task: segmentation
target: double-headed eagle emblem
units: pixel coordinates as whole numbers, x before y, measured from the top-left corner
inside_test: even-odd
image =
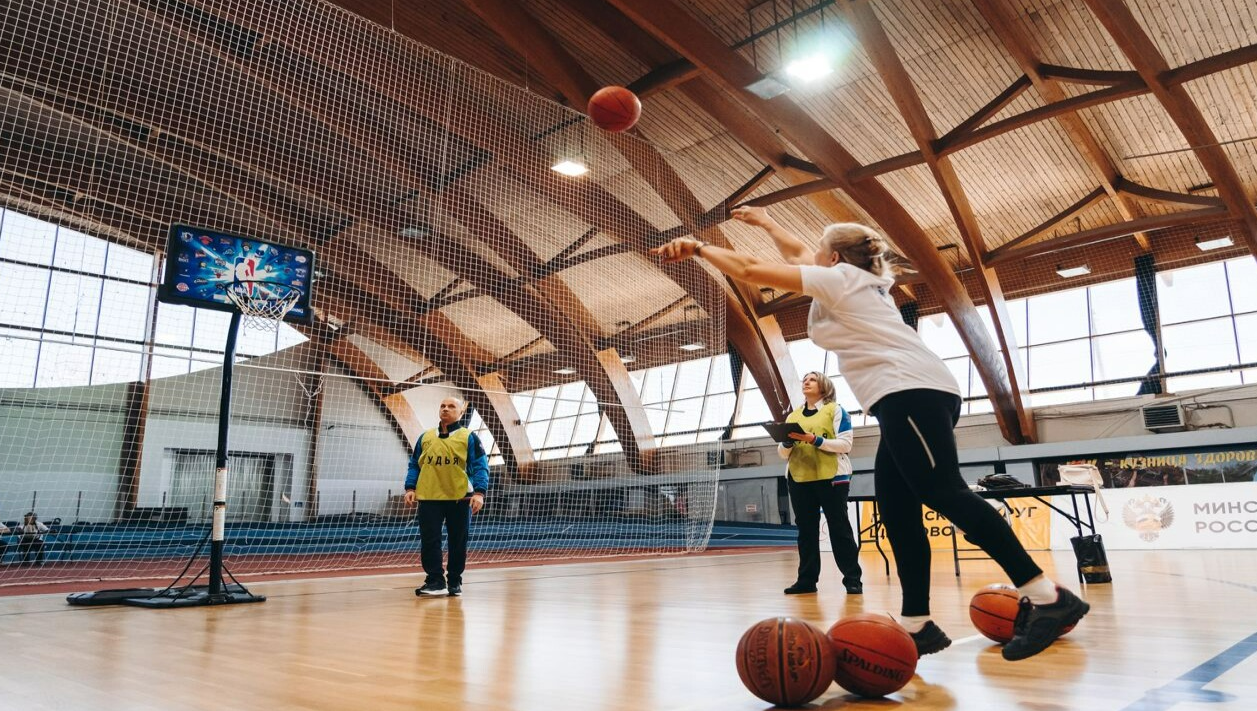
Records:
[[[1148,542],[1156,540],[1162,530],[1169,527],[1173,524],[1175,515],[1172,504],[1165,497],[1155,497],[1150,494],[1128,500],[1123,508],[1123,519],[1127,526],[1136,531],[1141,539]]]

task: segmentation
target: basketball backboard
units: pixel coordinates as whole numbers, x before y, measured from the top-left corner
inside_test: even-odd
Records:
[[[173,225],[168,239],[164,275],[158,290],[158,299],[164,302],[230,312],[238,310],[226,293],[232,283],[255,282],[259,284],[248,288],[266,289],[265,283],[275,283],[300,291],[300,298],[283,319],[287,322],[310,323],[313,315],[310,306],[310,286],[314,271],[314,254],[310,250],[286,246],[251,237],[233,235],[202,228]]]

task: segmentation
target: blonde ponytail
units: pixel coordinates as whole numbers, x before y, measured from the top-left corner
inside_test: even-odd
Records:
[[[876,230],[858,223],[838,223],[827,226],[822,234],[822,243],[826,248],[839,255],[843,261],[879,276],[895,276],[899,269],[890,261],[893,254],[886,239]]]

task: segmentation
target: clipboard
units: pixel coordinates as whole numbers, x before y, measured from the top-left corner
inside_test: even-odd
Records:
[[[797,423],[769,423],[761,425],[770,435],[777,442],[783,444],[794,444],[798,442],[788,437],[789,433],[806,434],[805,430]]]

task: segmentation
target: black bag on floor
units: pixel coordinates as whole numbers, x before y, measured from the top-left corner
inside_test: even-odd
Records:
[[[1085,583],[1110,583],[1112,579],[1101,534],[1093,534],[1070,538],[1074,549],[1079,570]]]

